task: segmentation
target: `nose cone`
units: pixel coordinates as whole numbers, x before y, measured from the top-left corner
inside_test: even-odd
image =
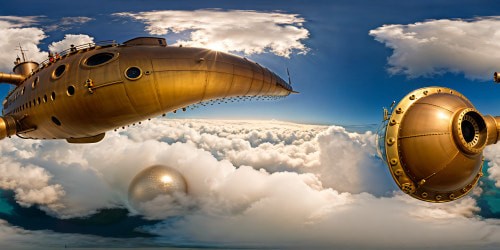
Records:
[[[483,163],[482,151],[487,141],[486,125],[484,119],[468,100],[458,92],[445,88],[432,87],[414,91],[404,98],[395,108],[388,121],[381,150],[385,156],[391,172],[397,184],[402,190],[415,198],[432,202],[442,202],[454,200],[468,193],[477,182],[481,175],[482,161]]]

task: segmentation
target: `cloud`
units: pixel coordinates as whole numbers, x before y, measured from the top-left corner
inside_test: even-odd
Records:
[[[40,42],[48,36],[45,33],[41,28],[35,27],[29,27],[38,23],[40,16],[29,16],[25,17],[13,16],[0,16],[0,32],[3,36],[0,40],[0,52],[0,71],[7,72],[11,72],[13,67],[16,56],[21,57],[21,53],[19,50],[19,45],[21,45],[26,55],[26,60],[31,60],[37,62],[41,62],[47,59],[48,54],[39,48]],[[52,42],[49,46],[49,50],[53,52],[62,51],[68,49],[71,43],[77,45],[93,42],[93,38],[87,35],[81,34],[66,34],[63,40]],[[66,20],[66,23],[71,22],[78,22],[82,23],[89,20],[83,17],[78,17],[74,20]]]
[[[489,175],[489,178],[494,181],[495,181],[495,186],[499,188],[500,188],[500,145],[498,144],[493,144],[485,148],[484,153],[485,159],[489,161],[488,165],[489,165],[488,171]]]
[[[175,168],[186,178],[189,196],[160,196],[145,205],[139,212],[150,219],[166,219],[158,224],[140,228],[158,235],[151,244],[203,244],[234,247],[256,246],[282,247],[393,248],[407,247],[412,248],[428,247],[457,248],[499,247],[500,225],[497,219],[484,220],[476,216],[479,209],[474,196],[469,196],[454,202],[445,204],[430,204],[413,199],[393,189],[389,173],[374,156],[375,148],[372,133],[351,133],[338,126],[302,125],[276,121],[233,121],[152,119],[154,120],[116,132],[109,132],[101,143],[87,145],[69,144],[63,141],[39,141],[14,138],[1,141],[0,146],[2,178],[2,188],[29,190],[50,194],[45,188],[56,190],[61,193],[50,200],[47,196],[36,195],[31,199],[15,196],[18,202],[28,201],[55,216],[63,218],[89,215],[102,208],[128,208],[127,193],[129,184],[136,174],[151,165],[162,164]],[[0,245],[11,243],[14,236],[2,235],[1,230],[12,230],[12,226],[0,226]],[[130,240],[129,245],[144,246],[144,242]],[[114,244],[114,239],[101,241],[102,245]],[[171,221],[170,216],[181,216]]]
[[[500,38],[497,28],[500,23],[500,17],[483,17],[474,19],[450,19],[432,20],[405,25],[399,24],[385,25],[369,32],[375,39],[394,51],[388,60],[389,67],[388,71],[392,74],[405,74],[411,78],[423,76],[427,77],[438,74],[442,74],[446,72],[463,73],[467,78],[481,80],[488,80],[492,78],[492,74],[498,69],[498,63],[500,59],[498,39]]]
[[[0,16],[0,32],[2,35],[2,39],[0,39],[0,58],[0,71],[9,72],[12,70],[16,56],[17,55],[21,57],[21,53],[18,48],[20,44],[26,52],[27,60],[42,61],[46,55],[40,51],[39,47],[40,41],[46,38],[46,36],[42,29],[35,27],[27,27],[36,23],[39,17],[31,16],[26,17],[8,16]]]
[[[49,46],[49,50],[52,52],[58,52],[63,51],[69,49],[71,44],[75,45],[75,46],[94,42],[94,38],[87,35],[81,34],[66,34],[63,40],[56,42],[52,42]]]
[[[201,9],[203,10],[185,11],[173,10],[140,12],[136,13],[132,12],[115,13],[114,16],[128,17],[146,24],[146,30],[152,35],[164,35],[170,32],[178,33],[183,32],[188,32],[190,36],[188,40],[177,40],[174,45],[178,45],[198,47],[205,47],[221,51],[238,51],[247,54],[257,54],[269,51],[279,56],[289,57],[292,52],[307,53],[308,48],[301,42],[309,37],[309,31],[303,26],[305,19],[296,14],[289,14],[278,12],[261,12],[246,10],[232,10],[226,11],[218,9]]]
[[[82,16],[77,16],[75,17],[64,17],[57,21],[53,24],[45,27],[45,31],[49,32],[58,30],[59,31],[66,31],[71,29],[75,27],[76,26],[95,20],[96,19],[88,17]]]

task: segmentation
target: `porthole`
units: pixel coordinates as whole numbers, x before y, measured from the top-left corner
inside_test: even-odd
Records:
[[[48,99],[46,94],[45,96],[44,94],[43,101],[45,103],[46,103]]]
[[[61,126],[62,124],[56,117],[52,116],[51,118],[52,122],[58,126]]]
[[[84,64],[87,66],[93,67],[94,66],[98,66],[108,62],[114,58],[115,56],[115,54],[107,52],[103,53],[99,53],[91,56],[85,60]]]
[[[67,95],[69,96],[73,96],[75,93],[75,87],[71,85],[69,87],[68,85],[67,91]]]
[[[37,102],[38,105],[42,104],[41,103],[41,99],[42,98],[38,97]]]
[[[33,82],[32,85],[32,89],[36,88],[37,84],[38,86],[39,81],[39,77],[36,77]]]
[[[53,102],[56,98],[56,96],[55,92],[52,92],[51,95],[51,99]]]
[[[59,66],[54,70],[53,74],[53,78],[56,79],[61,77],[66,70],[66,66],[67,65],[63,64]]]
[[[138,79],[142,76],[142,72],[140,68],[133,66],[134,67],[130,67],[125,71],[125,75],[128,79],[132,80],[136,80]]]

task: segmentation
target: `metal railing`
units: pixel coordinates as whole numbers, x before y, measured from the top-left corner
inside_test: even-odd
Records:
[[[39,68],[43,68],[48,65],[69,55],[78,53],[79,51],[112,46],[115,46],[120,45],[114,40],[104,40],[106,41],[101,41],[93,43],[89,43],[78,45],[60,52],[54,54],[53,58],[48,58],[40,63]]]

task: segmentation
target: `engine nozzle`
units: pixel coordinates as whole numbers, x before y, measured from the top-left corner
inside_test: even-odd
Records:
[[[463,95],[451,89],[440,87],[429,87],[416,90],[407,95],[396,105],[379,130],[377,143],[381,158],[385,160],[395,181],[402,191],[415,198],[429,202],[448,202],[459,198],[470,192],[482,175],[483,150],[486,145],[496,143],[498,136],[497,121],[494,117],[481,115]]]

